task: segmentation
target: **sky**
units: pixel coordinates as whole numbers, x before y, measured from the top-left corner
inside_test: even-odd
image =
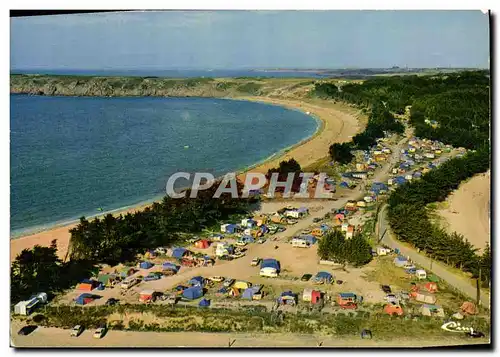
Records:
[[[82,70],[129,69],[230,69],[253,68],[383,68],[395,66],[422,67],[489,67],[489,17],[479,11],[212,11],[167,11],[44,16],[11,18],[11,69],[77,69]]]

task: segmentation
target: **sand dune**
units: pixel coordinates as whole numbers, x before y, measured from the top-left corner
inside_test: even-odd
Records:
[[[447,198],[447,208],[438,211],[439,215],[443,218],[445,228],[450,232],[456,232],[464,235],[466,239],[478,248],[482,250],[490,240],[490,170],[486,173],[477,175],[463,184]]]

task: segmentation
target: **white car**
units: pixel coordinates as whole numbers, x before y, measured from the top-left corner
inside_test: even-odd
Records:
[[[98,339],[102,338],[105,334],[107,330],[107,328],[105,327],[100,327],[94,332],[93,337],[97,339]]]
[[[209,277],[208,280],[215,282],[222,282],[226,279],[224,277],[220,276],[211,276],[213,277]]]
[[[252,266],[257,266],[260,262],[261,259],[257,257],[253,259],[252,258],[251,265]]]
[[[70,336],[73,337],[78,337],[83,331],[83,326],[79,325],[77,325],[73,327],[70,333]]]
[[[162,255],[165,255],[167,253],[167,249],[162,247],[159,247],[155,249],[155,253]]]

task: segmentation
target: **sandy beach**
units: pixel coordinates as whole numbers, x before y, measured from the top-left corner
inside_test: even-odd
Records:
[[[332,143],[349,141],[361,128],[358,112],[354,109],[345,105],[319,100],[309,101],[260,97],[242,97],[233,99],[247,100],[283,106],[289,109],[298,110],[314,115],[322,124],[318,131],[310,138],[296,145],[280,155],[276,155],[269,160],[250,169],[255,172],[266,172],[270,168],[277,166],[279,162],[293,157],[304,167],[328,155],[328,148]],[[10,247],[10,257],[11,261],[24,249],[28,249],[36,245],[49,246],[52,240],[57,239],[58,253],[62,259],[66,256],[70,237],[69,230],[77,224],[69,224],[11,240]],[[141,210],[147,205],[143,205],[115,213],[117,214]],[[244,181],[244,172],[237,177]]]
[[[449,196],[446,202],[446,208],[438,211],[438,214],[443,218],[442,222],[444,227],[450,232],[456,232],[463,235],[472,244],[481,250],[485,248],[486,243],[490,243],[490,218],[489,214],[490,206],[490,188],[491,184],[490,171],[475,176],[466,182],[460,185],[458,189]]]

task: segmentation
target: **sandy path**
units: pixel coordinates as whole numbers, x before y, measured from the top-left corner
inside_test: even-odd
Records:
[[[450,232],[456,232],[462,234],[473,245],[481,250],[485,248],[486,243],[490,243],[490,170],[486,173],[477,175],[472,178],[463,184],[447,198],[447,208],[438,211],[439,215],[444,219],[444,227]]]
[[[280,161],[293,157],[304,167],[327,155],[329,146],[334,142],[342,142],[347,141],[361,129],[355,114],[355,110],[344,105],[323,101],[317,101],[305,102],[297,100],[285,100],[270,98],[254,97],[234,98],[237,99],[248,100],[267,103],[283,106],[290,109],[300,110],[314,115],[321,120],[323,124],[322,129],[317,132],[316,135],[293,148],[284,155],[274,158],[270,161],[251,169],[255,172],[267,172],[268,169],[277,165]],[[59,257],[64,258],[68,249],[70,235],[68,230],[75,226],[74,224],[64,226],[55,228],[16,239],[11,239],[10,248],[10,259],[12,260],[24,249],[28,249],[37,244],[48,247],[53,239],[57,239]],[[134,211],[142,207],[135,207],[126,211]],[[240,178],[245,179],[241,175]]]
[[[451,336],[447,339],[437,338],[399,338],[388,340],[363,340],[357,336],[344,337],[278,333],[274,334],[252,334],[218,333],[184,332],[179,333],[153,332],[110,331],[101,339],[96,339],[92,337],[93,330],[85,331],[78,338],[70,337],[68,330],[53,328],[44,328],[40,327],[28,336],[18,336],[17,331],[22,326],[18,321],[11,323],[11,346],[20,347],[144,347],[165,347],[169,346],[182,347],[228,347],[229,343],[233,348],[244,347],[318,347],[319,343],[323,347],[412,347],[435,346],[447,346],[473,344],[485,344],[490,342],[486,339],[468,339],[461,336]]]

